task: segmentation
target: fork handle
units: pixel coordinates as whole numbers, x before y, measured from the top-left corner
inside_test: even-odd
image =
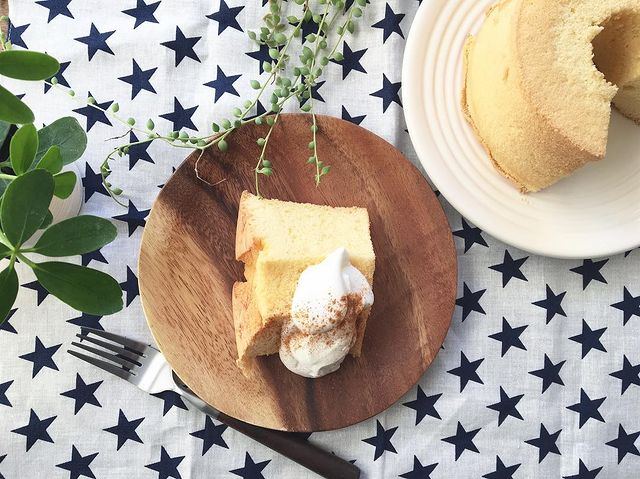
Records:
[[[217,420],[272,449],[325,478],[332,479],[358,479],[361,471],[354,465],[337,456],[326,451],[291,433],[258,427],[218,412]]]
[[[222,413],[213,408],[196,396],[182,389],[180,392],[184,397],[201,411],[237,431],[251,438],[327,479],[357,479],[361,476],[358,467],[334,455],[291,433],[264,428],[247,423]]]

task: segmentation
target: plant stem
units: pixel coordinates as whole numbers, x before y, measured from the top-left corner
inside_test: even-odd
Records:
[[[6,174],[2,173],[0,173],[0,179],[13,180],[17,178],[17,176],[13,175]]]
[[[280,111],[274,117],[273,122],[270,126],[268,131],[265,137],[265,141],[262,147],[261,153],[258,160],[257,164],[255,168],[255,179],[256,195],[260,198],[262,197],[260,193],[259,184],[259,171],[261,167],[262,163],[265,158],[265,154],[268,143],[275,126],[280,116]]]
[[[20,261],[29,266],[30,268],[35,269],[37,268],[37,264],[32,261],[25,256],[19,252],[15,252],[16,255]]]

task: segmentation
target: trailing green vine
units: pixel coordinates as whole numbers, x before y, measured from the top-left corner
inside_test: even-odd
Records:
[[[132,146],[159,141],[176,147],[202,151],[215,145],[222,152],[227,151],[231,134],[243,125],[252,122],[258,125],[265,123],[269,127],[265,136],[255,139],[261,150],[254,169],[256,194],[260,197],[260,177],[273,175],[275,167],[268,157],[268,146],[281,112],[292,98],[296,99],[300,110],[311,115],[309,150],[313,151],[307,162],[315,166],[314,179],[316,186],[320,185],[321,179],[330,172],[330,167],[320,160],[317,145],[318,124],[314,109],[313,91],[330,61],[340,62],[343,58],[339,50],[347,35],[355,32],[355,20],[361,17],[367,4],[366,0],[354,0],[346,10],[344,0],[294,0],[287,3],[287,10],[301,9],[284,15],[282,0],[269,0],[269,11],[263,18],[263,25],[256,31],[248,31],[248,37],[262,47],[268,47],[270,61],[263,62],[262,66],[266,79],[250,79],[250,86],[257,92],[253,98],[244,100],[240,106],[232,109],[232,117],[211,124],[210,130],[205,133],[192,135],[184,131],[157,133],[154,120],[149,119],[144,128],[138,127],[135,118],[124,118],[118,115],[119,106],[116,102],[107,109],[101,108],[91,96],[85,100],[87,104],[102,111],[126,127],[127,131],[117,138],[125,137],[131,130],[143,135],[139,141],[120,144],[112,149],[103,161],[100,170],[106,191],[118,202],[123,190],[112,185],[108,179],[112,172],[111,163],[118,158],[126,155]],[[261,114],[251,115],[259,101],[269,95],[269,107]],[[316,31],[302,38],[303,25],[311,21],[317,25]],[[49,84],[63,90],[54,76]],[[292,62],[294,48],[298,48],[297,62]],[[70,89],[65,89],[69,95],[75,97],[75,92]],[[196,175],[202,179],[198,171],[199,159],[196,163]],[[340,18],[339,26],[334,27]]]

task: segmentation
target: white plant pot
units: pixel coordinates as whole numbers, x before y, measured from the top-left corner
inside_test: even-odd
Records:
[[[68,198],[63,200],[59,198],[54,197],[50,205],[50,210],[53,216],[53,220],[52,224],[78,215],[83,203],[83,196],[82,175],[76,161],[63,169],[63,171],[73,171],[76,175],[77,179],[76,184],[72,193]]]
[[[53,216],[52,225],[64,220],[78,215],[83,204],[84,190],[82,183],[82,174],[76,162],[64,167],[62,171],[72,171],[76,174],[77,180],[72,194],[64,200],[56,197],[53,198],[49,208]],[[32,246],[39,239],[44,231],[40,230],[34,234],[30,240],[25,243],[27,247]]]

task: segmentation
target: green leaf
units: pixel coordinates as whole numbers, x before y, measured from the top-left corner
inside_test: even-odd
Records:
[[[2,86],[0,86],[0,120],[14,124],[23,124],[32,123],[35,118],[33,113],[29,107],[14,95]]]
[[[10,311],[16,299],[18,291],[18,278],[13,265],[11,265],[4,269],[0,274],[0,325],[4,322]]]
[[[26,124],[17,130],[10,142],[10,156],[12,168],[17,175],[21,175],[28,171],[34,160],[38,147],[38,136],[36,128],[33,124]]]
[[[53,220],[53,216],[50,210],[48,210],[46,215],[42,223],[39,228],[41,230],[48,228],[51,224]]]
[[[39,139],[39,147],[36,156],[36,165],[48,150],[52,146],[57,145],[60,149],[60,153],[62,157],[64,165],[70,164],[79,158],[85,151],[87,144],[87,137],[85,132],[76,119],[72,117],[64,117],[55,121],[38,131]]]
[[[12,251],[10,248],[5,245],[0,243],[0,258],[4,258],[10,256]]]
[[[37,279],[47,291],[75,309],[88,314],[97,315],[105,315],[112,314],[122,309],[122,291],[117,281],[105,273],[89,268],[73,264],[61,262],[47,262],[35,264],[34,271]]]
[[[20,80],[34,81],[45,80],[55,75],[58,71],[60,66],[57,60],[49,55],[43,53],[25,50],[5,50],[0,53],[0,74],[12,78]]]
[[[6,189],[10,183],[10,181],[5,179],[0,179],[0,198],[3,196]]]
[[[0,148],[3,145],[9,133],[11,126],[11,124],[3,121],[0,121]]]
[[[68,198],[73,191],[77,180],[75,173],[71,171],[67,171],[54,175],[54,195],[59,198],[64,199]]]
[[[63,162],[59,147],[56,145],[50,147],[39,162],[38,164],[38,168],[44,169],[55,175],[61,171],[63,166]]]
[[[47,215],[49,205],[53,196],[54,182],[52,175],[47,171],[40,169],[36,169],[18,177],[9,184],[4,194],[0,211],[0,222],[4,233],[14,247],[19,247],[38,229]]]
[[[85,254],[96,250],[113,241],[117,235],[117,228],[108,220],[94,216],[84,215],[67,219],[48,228],[34,246],[34,251],[41,254],[52,257],[60,257]]]

